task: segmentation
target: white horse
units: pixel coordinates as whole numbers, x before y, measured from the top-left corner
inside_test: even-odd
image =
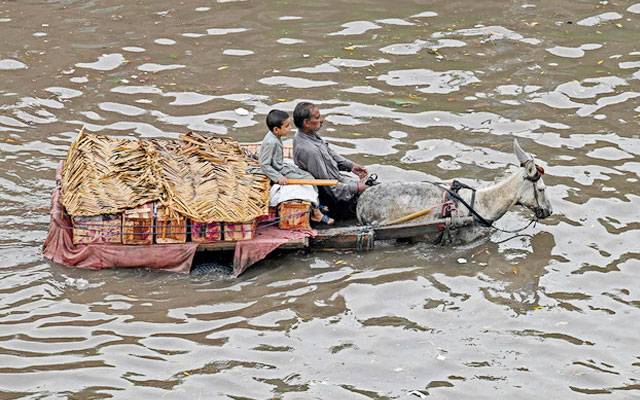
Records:
[[[451,208],[451,217],[474,216],[474,224],[448,232],[447,243],[466,243],[472,241],[489,232],[487,223],[491,224],[499,219],[514,205],[522,205],[533,211],[539,220],[552,215],[552,207],[547,197],[542,177],[544,170],[535,164],[533,157],[527,154],[514,139],[514,151],[521,166],[519,170],[502,180],[490,186],[475,190],[464,186],[457,193],[460,199],[455,198],[456,193],[448,193],[449,185],[439,185],[428,182],[399,182],[385,183],[369,188],[360,196],[357,206],[357,216],[360,223],[370,225],[382,225],[412,213],[430,208],[431,212],[422,217],[414,219],[409,223],[427,222],[441,217],[444,203]],[[416,239],[424,241],[438,242],[444,237],[439,233],[425,235]],[[467,205],[473,209],[471,213]]]

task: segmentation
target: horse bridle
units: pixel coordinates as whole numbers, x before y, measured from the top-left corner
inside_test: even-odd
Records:
[[[514,230],[506,230],[495,226],[494,221],[488,220],[481,216],[473,207],[473,205],[468,204],[457,192],[439,182],[424,181],[435,185],[439,187],[449,194],[453,198],[463,204],[480,224],[486,227],[491,227],[499,231],[507,233],[518,233],[524,230],[537,221],[537,217],[531,219],[527,225],[521,228]],[[541,179],[545,172],[543,167],[539,166],[534,163],[536,170],[535,176],[530,177],[527,175],[524,179],[532,182],[535,200],[538,208],[541,208],[538,197],[536,183]],[[475,198],[475,193],[476,189],[464,184],[455,181],[460,188],[464,188],[472,190],[473,198]],[[525,166],[527,162],[534,162],[533,160],[529,160],[520,164],[521,168]]]
[[[536,184],[541,178],[545,174],[544,168],[534,163],[534,166],[537,172],[531,177],[527,175],[525,179],[532,182],[535,201],[538,208],[541,208],[538,197],[538,193],[537,191]],[[534,162],[533,159],[525,162],[521,163],[521,167],[525,167],[528,162]]]

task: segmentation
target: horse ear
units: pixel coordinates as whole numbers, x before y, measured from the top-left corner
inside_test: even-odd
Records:
[[[532,157],[525,152],[520,146],[517,140],[517,139],[514,138],[514,152],[520,164],[523,164],[528,161],[532,160]]]

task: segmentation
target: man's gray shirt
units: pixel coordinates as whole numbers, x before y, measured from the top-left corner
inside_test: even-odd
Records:
[[[340,173],[340,171],[351,171],[354,163],[333,151],[325,141],[316,134],[307,134],[299,131],[294,135],[293,146],[294,163],[302,169],[307,171],[317,179],[334,179],[340,182],[337,186],[333,186],[319,187],[328,195],[337,201],[351,201],[357,196],[357,181],[346,176]]]
[[[260,148],[259,159],[261,170],[271,181],[276,182],[282,177],[295,178],[310,178],[309,174],[292,164],[284,162],[283,149],[283,144],[281,138],[269,132],[265,135]]]

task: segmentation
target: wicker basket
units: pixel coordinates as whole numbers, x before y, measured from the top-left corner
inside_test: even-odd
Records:
[[[311,206],[309,202],[299,201],[286,201],[278,204],[279,224],[279,228],[288,230],[301,229],[310,229],[310,208]]]
[[[202,222],[192,221],[191,226],[191,240],[194,242],[203,243],[207,243],[214,242],[222,240],[222,224],[217,222],[211,223],[206,223]]]
[[[122,218],[123,233],[122,242],[124,244],[131,244],[135,245],[146,244],[153,244],[154,207],[153,203],[148,203],[135,208],[126,210],[124,210]]]
[[[155,227],[155,242],[159,244],[174,243],[186,243],[187,224],[186,218],[176,213],[171,216],[166,208],[158,205],[155,211],[156,220]]]
[[[249,240],[253,239],[255,235],[256,225],[255,221],[245,223],[224,223],[224,241],[232,241]]]
[[[80,244],[103,243],[122,243],[122,216],[119,214],[109,214],[107,215],[102,215],[86,217],[79,216],[77,217],[72,217],[73,233],[73,244]]]

